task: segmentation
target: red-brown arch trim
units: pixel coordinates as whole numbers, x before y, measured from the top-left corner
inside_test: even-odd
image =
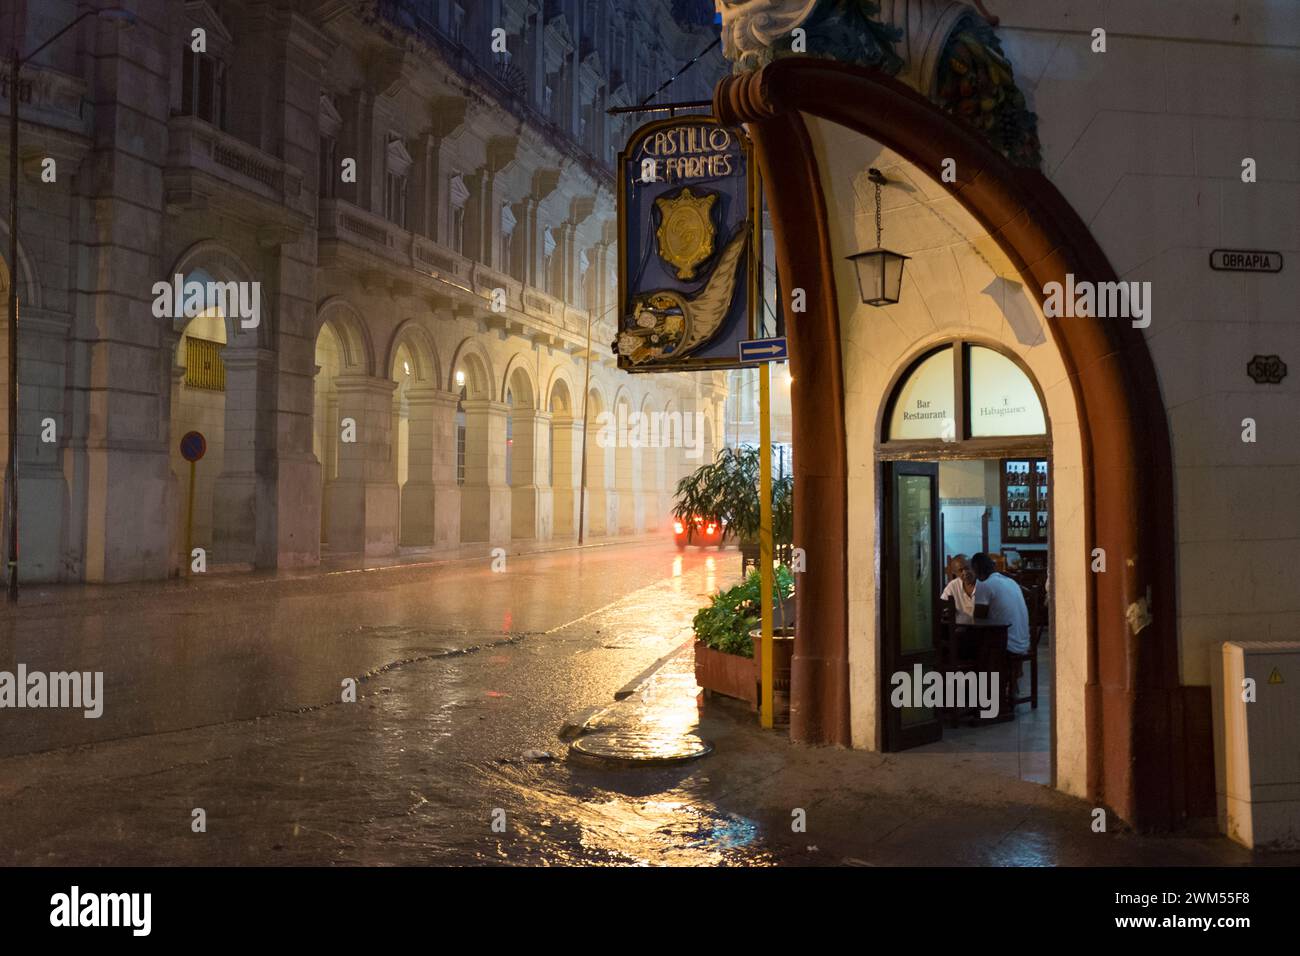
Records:
[[[826,209],[814,151],[801,112],[827,119],[876,140],[936,177],[945,157],[956,160],[957,182],[944,186],[986,228],[1032,290],[1073,273],[1078,280],[1115,281],[1115,272],[1082,221],[1041,171],[1013,166],[976,134],[896,80],[877,71],[820,59],[788,57],[753,73],[725,78],[714,92],[714,112],[725,124],[746,124],[755,144],[776,236],[777,264],[783,288],[805,288],[808,309],[789,323],[796,489],[796,541],[806,549],[809,570],[801,580],[792,686],[791,737],[809,743],[850,744],[847,630],[847,507],[844,401],[839,325]],[[1143,829],[1176,826],[1187,816],[1189,795],[1203,812],[1206,787],[1213,801],[1212,762],[1208,781],[1202,756],[1189,780],[1188,757],[1211,749],[1199,695],[1189,717],[1179,683],[1175,603],[1173,483],[1169,432],[1155,371],[1144,337],[1125,320],[1047,320],[1070,377],[1080,413],[1088,539],[1107,551],[1107,572],[1089,575],[1088,675],[1086,706],[1089,795]]]

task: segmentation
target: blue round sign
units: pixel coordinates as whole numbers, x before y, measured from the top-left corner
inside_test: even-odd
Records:
[[[180,442],[180,451],[184,459],[191,462],[196,462],[202,458],[206,452],[207,442],[203,434],[197,431],[190,431],[183,436]]]

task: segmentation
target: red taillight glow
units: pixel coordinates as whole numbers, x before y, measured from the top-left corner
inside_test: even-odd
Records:
[[[681,534],[684,532],[684,528],[683,524],[679,521],[674,521],[674,532],[677,534]]]
[[[713,534],[716,528],[716,524],[711,523],[706,526],[706,534]]]

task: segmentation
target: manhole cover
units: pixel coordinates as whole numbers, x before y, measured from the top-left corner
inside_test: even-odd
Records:
[[[627,764],[654,765],[672,764],[694,760],[713,752],[713,745],[694,734],[682,734],[635,730],[614,730],[590,734],[580,738],[570,746],[571,754],[600,761]]]

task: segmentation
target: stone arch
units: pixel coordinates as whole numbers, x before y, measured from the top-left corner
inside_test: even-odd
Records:
[[[249,304],[244,293],[252,293],[256,274],[239,254],[219,240],[201,240],[183,251],[151,291],[151,304],[161,296],[171,316],[163,339],[172,354],[168,444],[171,470],[180,483],[190,470],[179,454],[178,439],[185,431],[198,430],[208,439],[208,452],[196,471],[194,547],[205,548],[208,566],[247,564],[270,567],[277,559],[273,522],[264,521],[264,511],[275,506],[266,493],[271,463],[267,433],[259,424],[267,380],[274,372],[265,355],[273,346],[273,319],[264,288],[256,287],[257,326],[246,328],[238,307]],[[194,316],[185,313],[191,303],[175,301],[174,280],[177,275],[204,283],[203,310]],[[184,551],[184,515],[177,522],[173,548],[183,565],[192,559]],[[187,496],[178,494],[178,508]]]
[[[334,296],[323,301],[318,308],[315,329],[318,340],[323,328],[328,324],[332,333],[336,336],[340,350],[340,374],[369,376],[374,374],[374,352],[365,320],[358,310],[342,296]]]
[[[24,244],[20,242],[18,248],[18,257],[17,272],[20,277],[19,288],[20,310],[24,308],[38,309],[42,308],[41,286],[35,270]],[[0,224],[0,262],[0,293],[4,295],[6,311],[8,307],[9,286],[12,271],[8,259],[9,240],[8,221],[6,217]]]
[[[1038,171],[1013,166],[975,133],[893,78],[881,72],[813,58],[789,58],[750,74],[725,78],[715,90],[714,112],[724,124],[747,124],[765,180],[777,241],[778,268],[784,286],[808,289],[810,310],[789,332],[794,391],[796,539],[808,542],[809,573],[803,583],[796,632],[808,638],[796,651],[792,671],[792,739],[850,744],[847,648],[847,472],[843,365],[828,213],[815,154],[803,113],[829,120],[893,149],[920,170],[939,170],[944,159],[955,159],[959,181],[942,185],[988,232],[1041,303],[1044,287],[1071,274],[1095,281],[1117,281],[1114,271],[1090,231],[1051,182]],[[1190,793],[1184,756],[1190,747],[1211,747],[1207,734],[1190,741],[1178,673],[1172,459],[1168,427],[1154,366],[1143,334],[1128,323],[1049,321],[1053,341],[1062,356],[1079,411],[1084,479],[1084,520],[1087,536],[1126,558],[1112,573],[1086,576],[1088,659],[1086,724],[1087,793],[1139,826],[1165,827],[1185,820]],[[1129,624],[1135,617],[1145,622],[1136,634]]]
[[[412,364],[412,379],[418,384],[442,387],[443,375],[440,359],[434,338],[418,320],[410,319],[402,323],[391,337],[383,371],[391,375],[395,367],[399,350],[405,347],[411,356]]]
[[[238,253],[219,240],[202,240],[193,244],[181,253],[160,282],[172,285],[176,274],[188,278],[192,272],[202,271],[218,283],[258,283],[259,310],[257,327],[245,328],[237,315],[225,314],[227,348],[273,348],[273,318],[265,289],[255,277],[254,271]],[[189,321],[184,315],[172,314],[170,327],[177,336],[181,335]]]
[[[464,388],[469,399],[496,400],[498,393],[494,387],[496,379],[491,358],[483,344],[476,337],[467,337],[457,346],[448,370],[447,390],[460,394],[462,386],[456,383],[457,372],[464,372]]]
[[[508,360],[502,380],[500,393],[502,401],[505,401],[507,391],[513,393],[515,406],[521,408],[538,408],[539,404],[532,370],[528,368],[527,358],[524,353],[517,353]]]
[[[552,370],[545,386],[545,407],[550,410],[552,397],[556,392],[557,388],[562,384],[567,392],[569,414],[576,419],[581,418],[582,390],[581,381],[575,370],[566,363],[558,362]]]

